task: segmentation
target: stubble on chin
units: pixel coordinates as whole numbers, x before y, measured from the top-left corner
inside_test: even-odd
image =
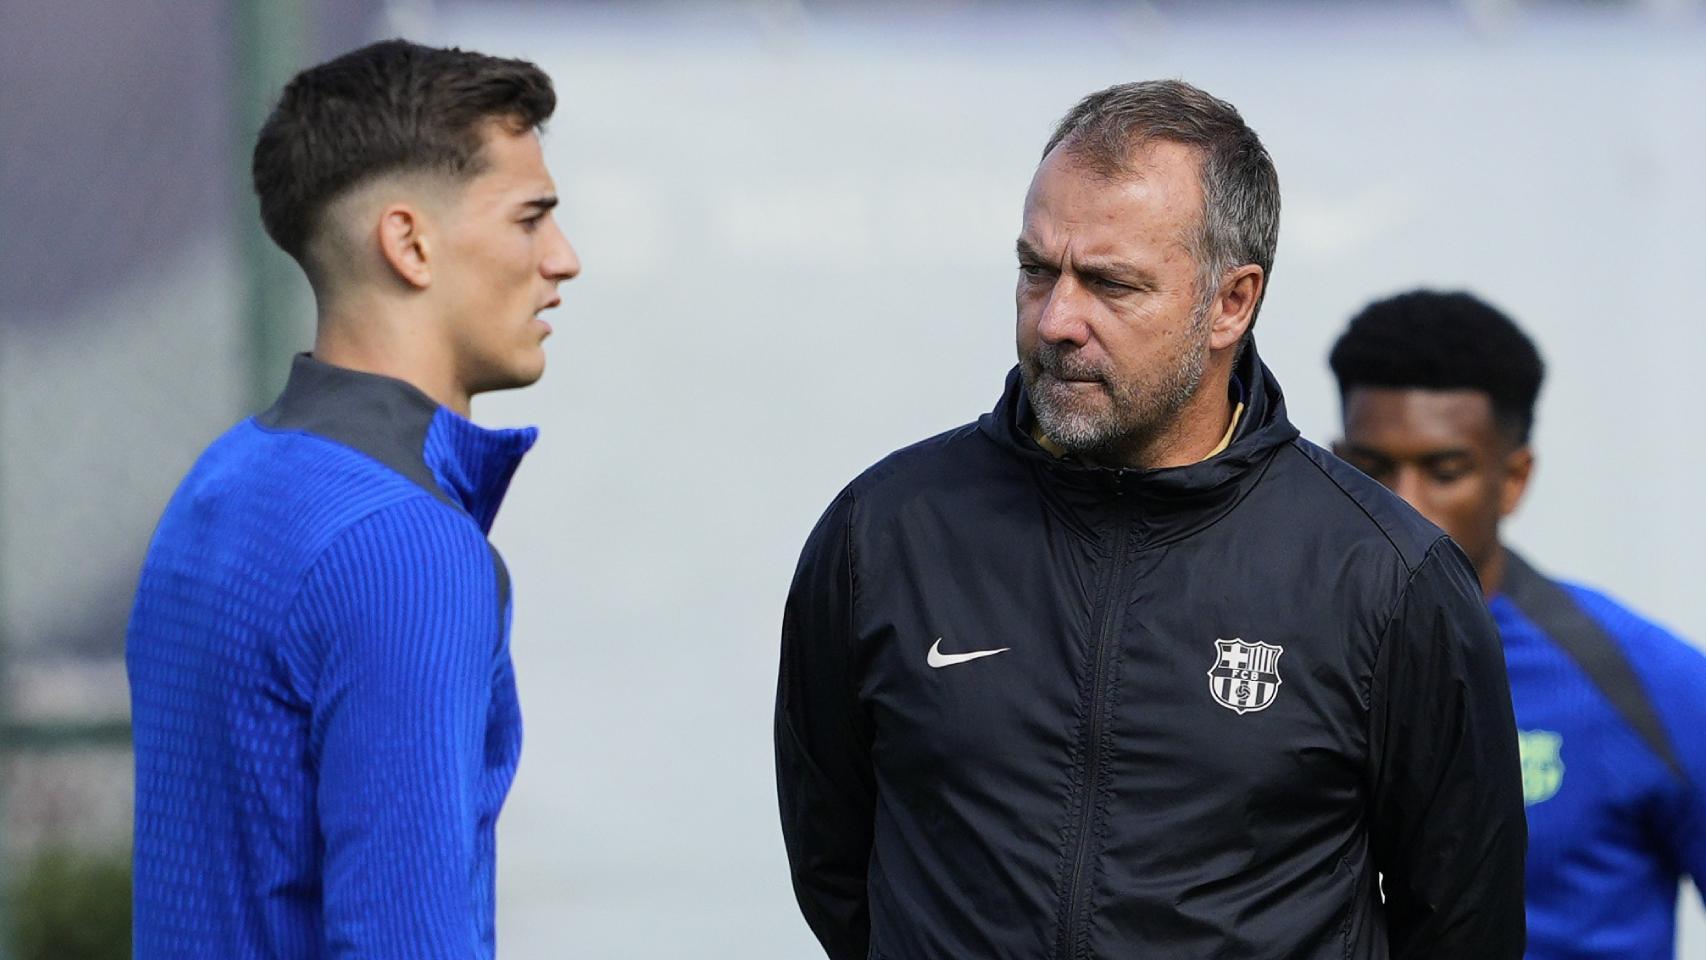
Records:
[[[1176,357],[1170,367],[1152,382],[1120,384],[1103,373],[1077,369],[1071,358],[1052,355],[1044,348],[1025,358],[1020,367],[1039,427],[1052,442],[1073,455],[1099,462],[1129,462],[1164,432],[1196,393],[1204,370],[1207,350]],[[1090,383],[1067,382],[1060,374],[1070,377],[1095,376]]]
[[[1067,382],[1046,371],[1039,371],[1034,375],[1027,375],[1026,384],[1033,410],[1042,431],[1059,446],[1072,453],[1084,453],[1101,447],[1110,439],[1117,421],[1114,399],[1106,381]]]

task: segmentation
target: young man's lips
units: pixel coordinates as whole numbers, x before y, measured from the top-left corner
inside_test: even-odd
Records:
[[[534,317],[535,321],[543,326],[543,336],[549,336],[553,331],[552,325],[540,315],[545,311],[560,305],[561,301],[561,297],[557,297],[546,303],[536,310]]]

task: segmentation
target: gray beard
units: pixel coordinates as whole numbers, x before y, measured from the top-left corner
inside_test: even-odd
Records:
[[[1151,380],[1107,380],[1107,373],[1089,368],[1072,352],[1044,343],[1022,360],[1021,369],[1033,410],[1044,434],[1067,452],[1088,460],[1106,463],[1129,463],[1169,427],[1200,387],[1207,360],[1206,310],[1193,319],[1188,347],[1173,357]],[[1075,403],[1074,388],[1059,382],[1062,377],[1096,377],[1110,403],[1093,406]]]

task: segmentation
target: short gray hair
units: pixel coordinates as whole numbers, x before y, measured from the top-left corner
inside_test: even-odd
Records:
[[[1044,158],[1062,143],[1079,160],[1107,177],[1128,174],[1131,151],[1149,141],[1170,141],[1196,148],[1201,155],[1200,172],[1205,205],[1193,251],[1198,267],[1198,302],[1206,306],[1227,271],[1249,263],[1263,268],[1265,293],[1277,242],[1280,202],[1277,174],[1266,148],[1232,105],[1178,79],[1119,84],[1085,97],[1059,122],[1044,151]]]

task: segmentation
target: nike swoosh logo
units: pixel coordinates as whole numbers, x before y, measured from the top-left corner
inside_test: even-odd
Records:
[[[941,639],[939,636],[928,652],[927,659],[928,665],[933,668],[940,668],[962,663],[1005,652],[1011,648],[1004,648],[976,651],[954,654],[942,654],[939,649]]]

